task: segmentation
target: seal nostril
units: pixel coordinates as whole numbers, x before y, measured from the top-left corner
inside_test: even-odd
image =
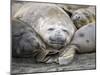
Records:
[[[73,20],[80,19],[80,16],[78,15],[76,15],[72,17]]]
[[[77,19],[80,19],[80,16],[76,16]]]
[[[78,19],[80,19],[80,16],[78,16]]]

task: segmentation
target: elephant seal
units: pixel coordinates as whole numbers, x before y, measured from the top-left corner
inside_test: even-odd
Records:
[[[84,26],[75,32],[75,34],[71,43],[72,45],[76,45],[78,49],[77,50],[78,53],[86,53],[95,51],[96,47],[96,33],[95,35],[96,31],[96,27],[95,23],[91,23],[89,24],[85,26]]]
[[[84,53],[95,52],[96,48],[96,39],[95,30],[96,32],[95,28],[96,30],[95,25],[96,27],[95,23],[91,23],[82,27],[78,30],[76,31],[74,36],[71,42],[70,43],[64,50],[60,55],[58,58],[53,58],[47,61],[47,63],[53,63],[51,62],[59,63],[61,65],[69,65],[67,64],[72,63],[70,62],[74,59],[75,53]]]
[[[19,58],[26,57],[34,57],[36,61],[40,61],[39,62],[43,61],[46,56],[49,52],[50,51],[45,51],[46,49],[46,47],[44,43],[41,39],[40,37],[31,26],[21,20],[13,18],[12,21],[12,56],[15,57],[21,57]]]
[[[69,16],[60,8],[57,6],[53,4],[48,4],[34,3],[30,3],[25,5],[15,14],[14,18],[18,19],[26,23],[33,28],[36,32],[40,36],[42,40],[43,41],[40,41],[45,43],[46,47],[43,51],[41,48],[40,52],[41,51],[37,56],[36,60],[40,62],[50,63],[54,63],[52,62],[59,63],[61,65],[67,64],[71,62],[73,60],[76,51],[81,53],[88,52],[91,52],[94,47],[95,43],[96,42],[92,40],[95,38],[94,32],[95,34],[95,30],[93,30],[95,25],[96,24],[90,25],[86,25],[86,27],[83,26],[83,27],[76,31],[76,28],[73,23]],[[89,46],[84,45],[80,44],[83,42],[78,42],[75,40],[79,40],[77,39],[81,37],[76,37],[82,30],[84,34],[85,35],[88,37],[82,37],[85,39],[79,39],[82,40],[85,44],[89,45]],[[86,51],[83,49],[83,45],[84,47],[86,46]],[[24,36],[23,40],[25,38]],[[44,58],[41,57],[44,56]],[[36,38],[38,39],[37,36]],[[45,54],[47,55],[42,55]],[[75,32],[75,36],[74,34]],[[39,43],[41,44],[43,43]],[[89,47],[89,51],[88,50]],[[88,27],[89,26],[91,27]],[[85,31],[87,32],[84,32]]]
[[[95,7],[90,7],[86,8],[81,8],[76,10],[72,12],[72,14],[71,18],[75,25],[78,29],[83,26],[89,24],[87,23],[91,23],[94,22],[95,24],[95,16],[96,18],[95,13]]]
[[[70,50],[68,47],[66,50],[66,47],[70,42],[76,30],[76,28],[69,16],[67,15],[65,11],[64,11],[59,7],[54,4],[50,4],[34,3],[28,3],[30,4],[23,5],[15,15],[14,18],[19,19],[31,26],[36,32],[37,33],[41,36],[44,43],[45,41],[46,46],[46,50],[44,51],[50,51],[45,59],[48,59],[48,60],[44,62],[46,63],[50,63],[50,61],[55,55],[56,54],[57,54],[57,58],[61,57],[61,56],[63,52],[67,52],[67,53],[66,54],[68,55],[73,54],[73,55],[72,57],[71,55],[69,59],[72,59],[74,55],[74,50]],[[51,61],[54,62],[55,62],[55,60]],[[50,57],[49,60],[48,57],[49,57]],[[68,52],[66,51],[70,51]],[[68,60],[70,61],[72,60],[70,60]]]
[[[68,15],[59,7],[53,4],[49,4],[35,3],[30,3],[25,5],[15,14],[14,18],[16,18],[20,19],[25,22],[32,26],[41,37],[43,38],[44,42],[50,46],[56,49],[60,49],[61,48],[69,43],[76,29],[73,23]]]

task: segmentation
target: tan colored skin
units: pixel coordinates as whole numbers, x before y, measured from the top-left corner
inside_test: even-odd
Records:
[[[88,8],[84,8],[78,9],[72,12],[72,14],[71,18],[75,25],[78,29],[85,25],[89,24],[90,23],[95,23],[95,8],[89,7]],[[93,9],[94,9],[94,10],[93,11]]]

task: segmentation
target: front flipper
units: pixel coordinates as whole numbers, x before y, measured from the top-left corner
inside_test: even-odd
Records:
[[[72,45],[70,46],[69,46],[63,50],[63,51],[59,53],[60,54],[56,56],[56,55],[51,57],[48,61],[45,62],[47,63],[57,63],[61,65],[66,65],[70,63],[70,61],[71,63],[73,59],[74,59],[76,47]]]
[[[66,65],[72,62],[73,58],[74,59],[76,47],[74,46],[70,46],[66,48],[61,54],[58,59],[58,63],[61,65]]]

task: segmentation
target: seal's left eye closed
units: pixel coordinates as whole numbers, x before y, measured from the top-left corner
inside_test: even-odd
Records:
[[[65,32],[69,32],[67,30],[63,29],[61,29]]]
[[[65,32],[68,34],[69,34],[68,30],[64,29],[61,30]]]
[[[54,30],[54,28],[50,28],[47,30],[52,31]]]

